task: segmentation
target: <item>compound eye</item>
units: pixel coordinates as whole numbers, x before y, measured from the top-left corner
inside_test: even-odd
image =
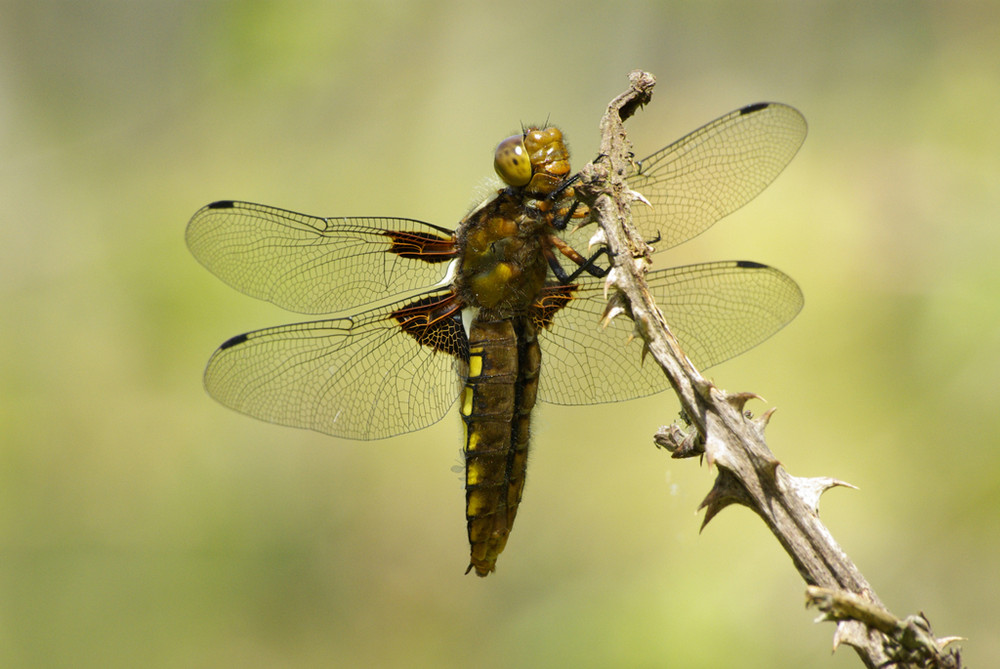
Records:
[[[495,153],[494,168],[501,179],[510,186],[518,187],[526,185],[532,180],[532,167],[521,135],[516,135],[503,140],[497,147]]]

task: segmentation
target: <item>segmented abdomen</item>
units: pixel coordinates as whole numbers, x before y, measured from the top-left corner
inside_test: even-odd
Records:
[[[474,568],[478,576],[485,576],[494,570],[497,558],[504,548],[516,515],[523,489],[529,442],[530,414],[535,401],[540,363],[540,353],[535,334],[535,327],[529,319],[481,320],[477,316],[469,329],[469,375],[461,398],[461,413],[466,424],[466,486],[468,534],[471,548],[470,570]]]

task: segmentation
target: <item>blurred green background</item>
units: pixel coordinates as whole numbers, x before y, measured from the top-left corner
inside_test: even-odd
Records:
[[[565,129],[579,163],[595,154],[599,115],[636,67],[658,75],[655,99],[630,125],[641,155],[744,103],[773,99],[797,106],[810,121],[810,137],[787,171],[761,197],[693,242],[658,258],[660,265],[741,257],[773,264],[797,278],[807,307],[794,323],[758,349],[709,372],[721,387],[758,392],[779,408],[768,434],[772,448],[793,474],[837,476],[861,488],[825,496],[822,517],[891,610],[899,614],[926,611],[938,633],[963,635],[969,666],[989,666],[1000,657],[996,604],[1000,599],[1000,421],[996,407],[1000,361],[1000,130],[1000,6],[992,2],[768,3],[548,3],[122,2],[0,2],[0,267],[3,315],[0,325],[0,665],[7,667],[553,667],[860,667],[849,648],[830,656],[831,625],[812,625],[799,576],[762,523],[742,508],[725,512],[700,535],[695,511],[715,472],[655,451],[649,435],[677,412],[672,395],[592,408],[540,407],[525,503],[497,573],[485,580],[463,575],[467,562],[462,482],[454,470],[463,433],[456,413],[428,430],[383,442],[356,443],[258,422],[224,409],[203,393],[200,373],[214,346],[238,332],[302,319],[230,290],[196,263],[183,245],[184,225],[196,208],[218,198],[247,199],[320,215],[404,215],[452,227],[483,192],[495,143],[527,122],[550,120]]]

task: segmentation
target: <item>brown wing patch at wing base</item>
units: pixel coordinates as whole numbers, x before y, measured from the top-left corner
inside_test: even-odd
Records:
[[[423,345],[450,355],[467,362],[469,358],[468,341],[461,320],[461,304],[453,292],[443,296],[437,295],[421,298],[390,314],[399,324],[404,331]]]
[[[448,261],[457,256],[457,251],[454,236],[441,236],[429,233],[398,230],[388,230],[383,233],[392,240],[392,244],[388,251],[404,258],[420,260],[431,263],[435,263]]]
[[[546,285],[540,292],[530,311],[531,317],[537,329],[549,329],[556,313],[563,308],[573,299],[578,286],[574,284]]]

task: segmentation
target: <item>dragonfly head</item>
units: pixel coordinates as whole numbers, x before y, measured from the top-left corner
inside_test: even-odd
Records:
[[[504,182],[510,186],[519,188],[524,187],[530,194],[544,196],[554,191],[570,172],[569,153],[560,130],[552,125],[546,128],[528,128],[522,135],[515,135],[504,140],[498,145],[495,154],[494,166],[497,173]]]

